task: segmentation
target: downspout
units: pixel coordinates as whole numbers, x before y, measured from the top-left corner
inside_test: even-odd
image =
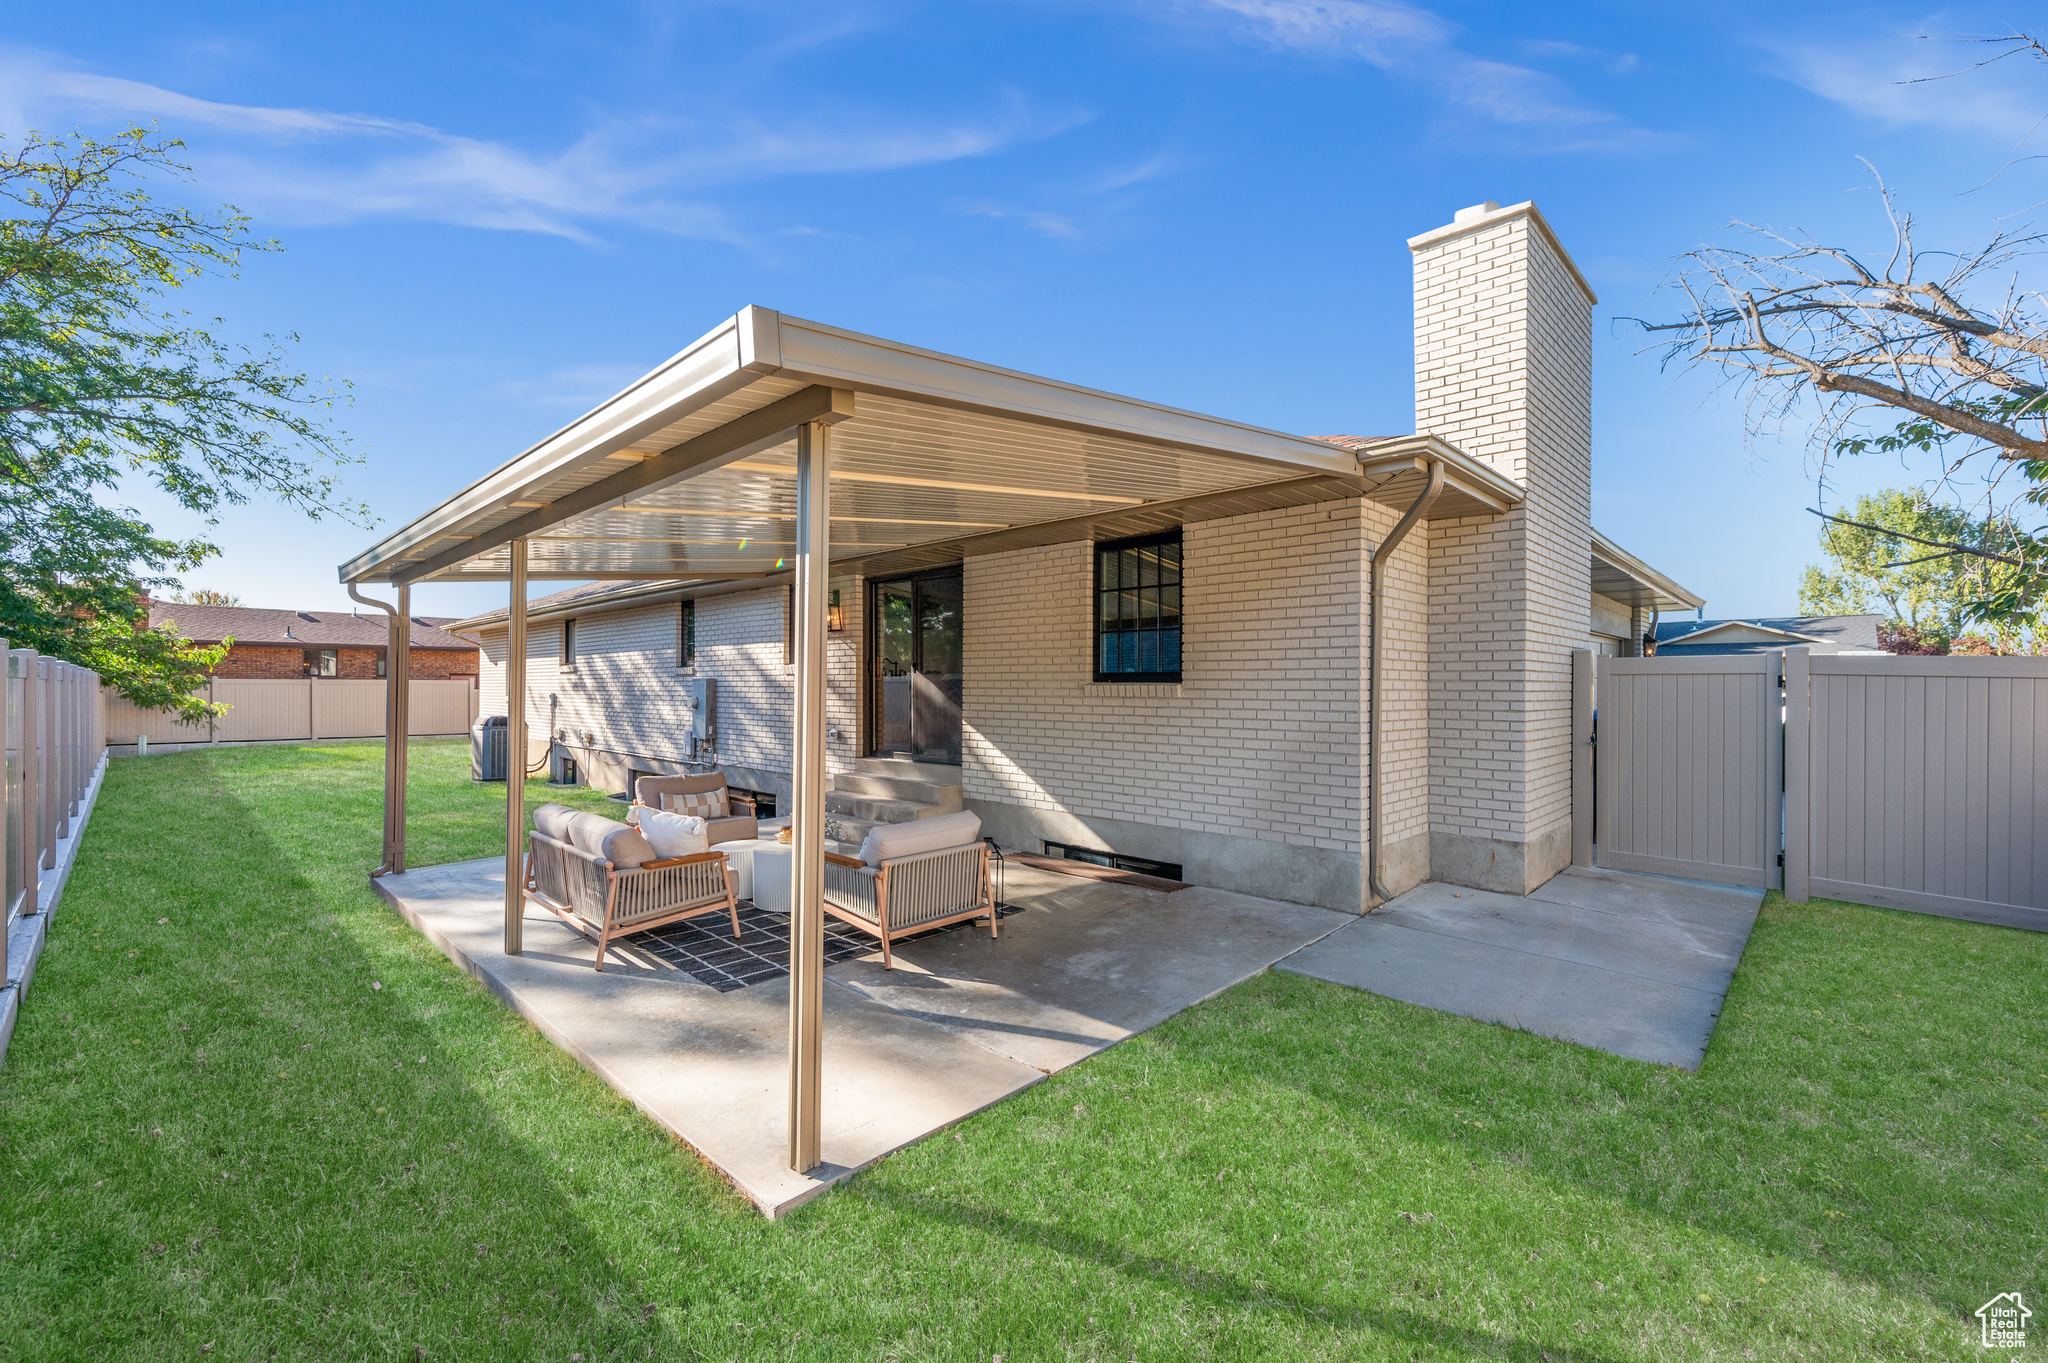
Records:
[[[359,603],[382,610],[389,618],[387,651],[386,744],[382,863],[370,873],[374,879],[403,869],[403,865],[393,865],[395,849],[402,849],[403,807],[403,741],[392,743],[392,734],[402,717],[397,695],[398,659],[401,618],[394,606],[361,594],[353,582],[345,586],[348,594]],[[394,828],[402,831],[394,837]]]
[[[1381,570],[1382,559],[1389,559],[1417,523],[1423,520],[1443,491],[1446,465],[1439,459],[1429,463],[1428,483],[1391,531],[1373,550],[1369,564],[1368,716],[1367,755],[1368,779],[1368,888],[1376,906],[1393,898],[1382,877],[1382,841],[1383,777],[1381,757],[1383,694],[1383,608],[1385,580]]]

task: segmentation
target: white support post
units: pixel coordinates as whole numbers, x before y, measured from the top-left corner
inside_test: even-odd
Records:
[[[825,742],[825,638],[830,542],[830,425],[815,420],[798,428],[797,479],[798,501],[795,555],[795,695],[793,773],[793,869],[790,957],[790,1039],[789,1156],[791,1168],[802,1174],[821,1164],[821,1092]]]
[[[504,878],[504,952],[515,957],[523,952],[523,849],[525,828],[524,789],[527,736],[526,708],[527,594],[528,541],[522,538],[512,540],[506,669],[507,726],[506,809],[506,832]]]

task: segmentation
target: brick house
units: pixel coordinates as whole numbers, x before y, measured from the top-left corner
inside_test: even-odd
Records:
[[[1006,846],[1165,869],[1196,883],[1355,911],[1430,878],[1522,894],[1570,863],[1571,651],[1637,654],[1659,611],[1699,607],[1700,599],[1591,527],[1591,291],[1534,204],[1487,204],[1409,242],[1415,273],[1416,433],[1389,437],[1297,437],[1176,411],[749,308],[617,397],[342,568],[344,581],[504,580],[515,551],[535,575],[600,580],[528,603],[524,709],[533,753],[557,744],[590,783],[621,791],[634,774],[720,768],[734,786],[789,798],[799,675],[788,556],[802,548],[803,448],[831,450],[823,732],[832,836],[964,805]],[[499,610],[457,624],[482,638],[481,713],[505,713],[508,613]],[[689,708],[705,681],[717,683],[712,715]]]
[[[233,644],[212,674],[222,679],[385,678],[389,628],[386,616],[197,605],[151,600],[149,614],[152,628],[171,622],[179,634],[196,643],[213,645],[232,638]],[[449,633],[444,626],[454,623],[452,617],[413,617],[409,674],[416,680],[478,680],[479,650],[476,641]]]

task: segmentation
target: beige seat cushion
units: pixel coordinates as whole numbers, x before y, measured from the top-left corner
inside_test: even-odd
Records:
[[[879,866],[883,860],[974,843],[980,838],[981,820],[969,810],[928,819],[896,824],[879,824],[870,829],[860,849],[859,858],[869,866]]]
[[[561,830],[555,837],[582,851],[610,862],[619,870],[636,869],[646,861],[656,859],[654,851],[644,835],[635,827],[589,812],[566,810],[554,821]]]

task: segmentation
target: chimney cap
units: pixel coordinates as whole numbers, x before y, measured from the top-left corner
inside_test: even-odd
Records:
[[[1500,205],[1495,201],[1488,200],[1480,204],[1458,209],[1454,216],[1454,224],[1463,224],[1475,221],[1499,209]]]

